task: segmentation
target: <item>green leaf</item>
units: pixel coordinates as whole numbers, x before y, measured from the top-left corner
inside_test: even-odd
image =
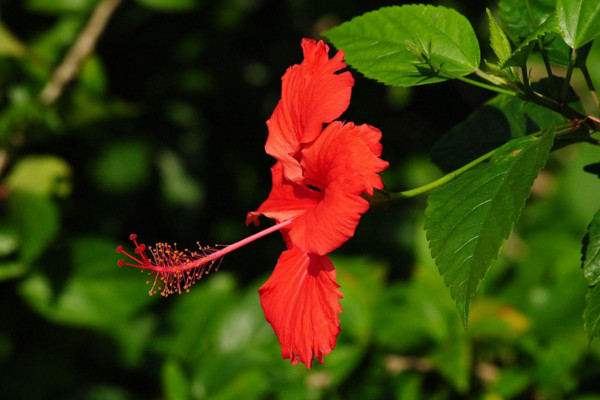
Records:
[[[455,75],[462,76],[473,72],[478,68],[480,61],[480,51],[477,39],[469,21],[455,10],[427,5],[406,5],[387,7],[364,14],[326,32],[325,36],[331,40],[336,47],[344,50],[346,59],[349,64],[367,77],[374,79],[386,84],[398,86],[410,86],[437,82],[449,79],[448,75],[442,75],[439,70]]]
[[[138,3],[144,6],[158,11],[169,12],[180,12],[187,11],[191,10],[197,6],[197,0],[137,0]]]
[[[508,237],[524,206],[535,178],[546,162],[553,142],[553,128],[549,128],[539,137],[527,137],[515,139],[500,148],[487,164],[478,166],[460,176],[431,194],[426,211],[426,229],[432,255],[435,259],[439,270],[456,301],[463,323],[467,325],[470,301],[488,270],[492,261],[497,258],[503,242]]]
[[[129,140],[131,141],[114,142],[109,145],[99,156],[93,165],[93,175],[97,185],[105,191],[111,193],[120,193],[134,190],[145,184],[150,177],[151,162],[152,162],[150,149],[146,142]]]
[[[541,130],[551,123],[559,124],[565,121],[564,117],[557,113],[541,106],[527,102],[515,97],[504,95],[498,95],[478,109],[440,138],[431,153],[432,161],[444,171],[449,172],[458,168],[514,138],[522,137]]]
[[[600,285],[596,285],[588,289],[585,299],[584,320],[585,328],[587,332],[589,341],[591,341],[600,334]]]
[[[58,288],[47,276],[40,274],[33,274],[20,285],[20,293],[30,306],[45,317],[59,323],[108,329],[112,334],[124,324],[130,323],[136,312],[156,299],[147,294],[146,277],[137,272],[117,267],[119,255],[115,252],[116,244],[103,238],[83,237],[72,241],[68,263],[71,269],[67,280]],[[68,266],[60,265],[63,269]]]
[[[163,364],[162,371],[162,385],[166,400],[185,400],[190,398],[189,390],[190,386],[188,379],[181,365],[175,359],[170,359]]]
[[[583,272],[589,286],[593,286],[600,282],[600,210],[594,216],[588,227],[588,231],[584,239],[584,245],[582,251],[582,264]]]
[[[525,38],[534,31],[554,12],[556,0],[500,0],[498,14],[505,31],[513,42],[517,44],[522,43]]]
[[[503,67],[514,66],[520,67],[525,64],[532,49],[538,41],[538,39],[543,37],[549,33],[561,33],[555,13],[553,14],[545,20],[540,26],[527,36],[510,57],[505,60]]]
[[[8,187],[12,190],[22,191],[37,194],[42,196],[65,195],[70,192],[70,184],[71,170],[69,165],[62,159],[58,157],[49,156],[31,156],[20,159],[11,172],[6,181]]]
[[[490,44],[494,52],[498,58],[500,64],[502,64],[510,57],[512,52],[510,44],[508,39],[503,31],[494,18],[489,9],[486,9],[487,14],[489,19],[490,39]]]
[[[59,211],[53,201],[47,198],[27,192],[13,191],[9,197],[10,215],[10,221],[18,233],[20,245],[21,245],[19,258],[21,262],[27,264],[36,260],[45,250],[57,234],[59,229]]]
[[[572,48],[577,49],[589,42],[600,36],[600,2],[597,0],[557,0],[556,4],[556,8],[559,24],[564,33],[564,40]]]
[[[24,44],[0,21],[0,56],[23,57],[28,54],[28,50]]]

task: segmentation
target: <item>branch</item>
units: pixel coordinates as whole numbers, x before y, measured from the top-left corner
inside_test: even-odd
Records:
[[[100,35],[104,30],[111,16],[122,0],[103,0],[95,8],[86,26],[80,34],[77,40],[68,52],[59,66],[55,69],[51,79],[45,86],[40,94],[40,101],[47,105],[54,103],[62,94],[67,84],[76,77],[81,67],[82,62],[93,52]]]

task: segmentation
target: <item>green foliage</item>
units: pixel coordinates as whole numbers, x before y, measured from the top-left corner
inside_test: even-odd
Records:
[[[498,4],[499,14],[500,19],[508,35],[514,43],[519,44],[523,42],[525,38],[533,32],[554,12],[555,8],[556,0],[500,0]]]
[[[559,124],[564,122],[564,117],[557,113],[535,104],[528,103],[518,98],[505,95],[498,95],[484,104],[481,108],[475,111],[441,137],[436,144],[431,154],[432,161],[444,171],[449,172],[458,168],[515,138],[519,138],[540,131],[545,124],[550,123]]]
[[[501,65],[505,63],[507,59],[511,56],[512,52],[510,44],[505,34],[494,18],[489,9],[486,9],[487,14],[489,19],[490,39],[490,44],[492,49],[496,55]]]
[[[545,164],[553,141],[552,129],[548,129],[539,137],[530,137],[515,139],[498,149],[488,164],[477,167],[444,186],[429,197],[426,213],[426,226],[432,254],[440,271],[456,302],[464,324],[467,324],[471,299],[489,268],[490,263],[497,257],[503,242],[508,236],[519,217],[529,195],[533,181]]]
[[[596,285],[588,288],[587,294],[585,298],[585,307],[584,316],[585,326],[590,342],[600,334],[600,285]]]
[[[509,57],[505,58],[503,66],[521,66],[525,64],[533,48],[538,42],[541,39],[549,33],[560,33],[557,17],[553,13],[538,27],[526,37],[523,41]]]
[[[466,18],[452,9],[421,5],[410,5],[399,7],[387,7],[365,14],[328,31],[325,35],[339,48],[344,49],[348,63],[366,76],[386,84],[398,86],[410,86],[438,82],[448,79],[448,74],[459,76],[466,75],[476,70],[480,62],[480,54],[479,45],[472,27]]]
[[[556,6],[559,24],[564,33],[564,40],[572,48],[577,49],[600,36],[600,3],[595,0],[556,0]]]

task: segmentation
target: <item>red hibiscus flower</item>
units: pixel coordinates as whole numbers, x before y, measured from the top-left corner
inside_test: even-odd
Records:
[[[120,245],[117,251],[128,257],[130,261],[119,260],[119,264],[145,269],[155,276],[151,292],[158,291],[165,295],[187,291],[191,285],[210,271],[222,256],[274,231],[281,231],[288,249],[282,253],[272,275],[259,290],[262,307],[281,344],[283,358],[290,358],[292,365],[302,361],[310,370],[314,356],[320,362],[335,346],[340,327],[339,320],[341,293],[335,279],[335,269],[327,255],[353,236],[361,215],[368,210],[369,204],[362,194],[372,195],[374,190],[384,188],[379,174],[389,165],[381,159],[381,132],[372,126],[334,121],[348,106],[353,79],[349,72],[335,73],[344,66],[341,50],[332,59],[328,58],[328,47],[323,43],[305,39],[301,42],[305,59],[301,64],[290,67],[283,77],[282,98],[268,122],[269,134],[265,148],[278,161],[272,168],[272,189],[266,201],[255,211],[248,213],[246,223],[257,223],[261,215],[274,219],[277,224],[237,243],[218,249],[201,248],[194,252],[182,252],[163,243],[150,248],[138,243],[134,234],[135,255],[128,254]]]
[[[369,207],[369,202],[362,197],[363,192],[372,195],[374,189],[383,189],[383,184],[378,174],[389,164],[381,159],[381,132],[377,129],[367,125],[356,126],[352,123],[332,122],[323,130],[323,124],[337,118],[348,106],[353,79],[349,73],[334,74],[344,66],[341,50],[330,61],[327,56],[328,48],[323,42],[316,43],[305,39],[302,43],[305,59],[302,64],[291,67],[283,77],[282,98],[268,123],[269,130],[266,151],[278,160],[271,172],[273,185],[270,195],[257,211],[249,213],[245,222],[258,224],[258,216],[264,215],[278,222],[292,220],[291,224],[281,230],[288,248],[279,259],[273,275],[259,290],[262,307],[282,346],[282,356],[295,364],[300,361],[310,368],[315,355],[319,361],[334,348],[340,328],[338,314],[342,311],[338,300],[342,297],[335,280],[335,271],[332,263],[326,255],[352,237],[361,216]]]
[[[378,158],[381,154],[380,133],[376,128],[366,125],[356,126],[351,123],[343,124],[337,121],[328,125],[313,143],[303,147],[298,155],[303,175],[303,185],[288,180],[283,176],[282,165],[279,161],[272,169],[273,187],[267,200],[254,212],[248,214],[246,223],[255,222],[261,214],[279,221],[292,220],[291,225],[281,229],[289,250],[285,251],[279,259],[273,275],[259,290],[262,306],[266,317],[276,333],[282,347],[282,357],[291,359],[292,365],[300,361],[310,368],[314,357],[323,363],[323,355],[327,354],[334,348],[340,328],[338,315],[341,311],[338,299],[342,297],[335,279],[335,271],[332,263],[326,255],[341,245],[353,235],[361,215],[369,209],[369,203],[361,195],[365,193],[372,195],[374,189],[383,189],[383,184],[378,174],[386,168],[388,163]]]

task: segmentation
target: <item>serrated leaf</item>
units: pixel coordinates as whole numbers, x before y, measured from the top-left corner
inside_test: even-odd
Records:
[[[500,64],[502,64],[510,57],[512,52],[510,44],[508,39],[506,35],[496,21],[489,9],[486,9],[487,14],[489,19],[490,39],[490,44],[492,49],[498,58]]]
[[[386,7],[364,14],[328,31],[324,34],[337,47],[344,50],[346,61],[354,68],[368,77],[386,84],[404,87],[443,81],[449,78],[440,75],[435,68],[440,68],[454,75],[464,76],[478,69],[480,61],[480,51],[477,39],[470,23],[466,18],[454,10],[445,8],[419,4],[411,5]]]
[[[596,0],[557,0],[556,5],[556,10],[558,18],[558,22],[564,33],[564,40],[572,48],[577,49],[589,42],[600,36],[600,1]]]
[[[585,298],[584,319],[585,328],[587,332],[590,343],[594,338],[600,334],[600,285],[596,285],[596,286],[588,288],[588,290]]]
[[[593,217],[588,227],[588,231],[584,240],[584,245],[582,251],[582,265],[584,276],[587,281],[589,286],[593,286],[600,282],[600,210]]]
[[[525,64],[528,56],[538,40],[538,39],[543,37],[549,33],[561,33],[560,28],[555,14],[552,14],[536,29],[526,37],[522,43],[517,47],[512,55],[508,58],[506,60],[502,66],[505,67],[515,66],[519,67]]]
[[[498,4],[498,14],[505,31],[513,42],[517,44],[522,43],[527,36],[534,31],[554,12],[555,8],[556,0],[501,0]]]
[[[551,123],[559,124],[565,121],[564,117],[557,113],[541,106],[527,102],[515,97],[504,95],[498,95],[484,104],[484,106],[472,113],[439,139],[431,153],[431,160],[446,173],[458,168],[512,139],[524,136],[541,130]]]
[[[457,304],[463,323],[467,325],[470,301],[488,270],[492,261],[497,258],[504,240],[508,237],[524,206],[535,178],[546,162],[553,142],[553,128],[549,128],[539,137],[530,136],[513,140],[501,147],[487,164],[480,165],[465,173],[431,194],[426,211],[426,229],[432,255],[444,280]]]

